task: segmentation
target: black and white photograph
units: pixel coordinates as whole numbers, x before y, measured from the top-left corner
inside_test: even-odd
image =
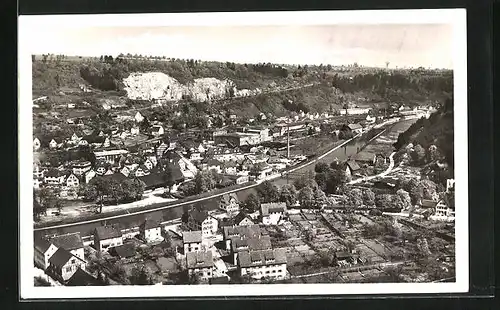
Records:
[[[465,9],[419,10],[93,15],[19,16],[19,139],[20,183],[21,297],[30,298],[155,297],[282,295],[467,292],[468,286],[468,240],[467,111]]]

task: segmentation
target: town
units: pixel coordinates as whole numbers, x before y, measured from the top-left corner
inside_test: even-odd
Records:
[[[342,104],[322,112],[299,109],[278,117],[272,113],[259,112],[249,117],[233,110],[196,113],[225,100],[247,100],[270,93],[294,92],[303,87],[314,88],[314,84],[288,86],[270,85],[270,90],[237,90],[230,82],[220,94],[215,90],[194,92],[188,91],[169,79],[167,91],[159,95],[157,89],[144,90],[147,78],[132,74],[127,81],[127,95],[133,103],[99,99],[105,92],[89,83],[51,95],[42,95],[33,99],[34,128],[33,153],[35,285],[48,286],[287,283],[417,282],[454,281],[454,181],[448,153],[426,138],[433,127],[449,116],[451,101],[420,104],[391,103],[379,108],[362,98],[343,96]],[[291,101],[285,104],[301,107],[305,104]],[[68,225],[84,221],[92,224],[77,226]],[[354,75],[367,74],[354,67]],[[113,61],[126,61],[126,56]],[[50,61],[44,54],[42,62]]]

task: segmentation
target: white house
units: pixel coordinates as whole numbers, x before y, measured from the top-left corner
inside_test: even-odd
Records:
[[[48,184],[49,185],[62,185],[64,182],[66,177],[64,173],[61,171],[54,169],[50,170],[44,175],[44,183]]]
[[[140,131],[139,127],[135,126],[131,128],[130,131],[131,135],[137,135],[141,132]]]
[[[265,203],[261,204],[260,210],[260,214],[262,218],[262,223],[265,225],[277,225],[278,223],[281,219],[286,210],[286,203],[282,202],[278,202],[280,203]]]
[[[186,254],[190,252],[194,252],[201,251],[202,247],[202,232],[200,231],[187,231],[182,233],[183,242],[184,254]]]
[[[53,276],[60,281],[64,282],[71,278],[75,272],[79,269],[85,270],[86,266],[86,261],[72,254],[68,251],[64,249],[60,248],[50,257],[49,261],[49,265],[47,269],[47,273]]]
[[[78,177],[73,173],[69,173],[65,179],[65,184],[67,187],[71,187],[75,188],[78,187],[80,182],[79,181]]]
[[[137,112],[134,118],[137,123],[141,123],[144,119],[144,118],[140,112]]]
[[[210,237],[216,234],[218,227],[218,220],[210,215],[208,213],[206,210],[200,210],[195,208],[189,212],[187,226],[192,230],[202,230],[202,238]]]
[[[41,145],[41,143],[39,139],[38,138],[34,138],[33,143],[33,150],[36,151],[40,149]]]
[[[34,256],[35,266],[36,266],[44,270],[49,266],[49,260],[52,256],[58,249],[55,245],[46,240],[42,238],[35,238],[34,243]]]
[[[240,252],[238,256],[238,267],[239,267],[241,276],[249,275],[255,279],[261,279],[267,277],[278,279],[284,279],[286,276],[286,267],[287,263],[286,254],[286,249],[276,249],[257,251],[248,251]]]
[[[91,162],[89,161],[76,161],[72,163],[72,170],[74,174],[79,176],[84,174],[91,169]]]
[[[158,242],[163,240],[164,239],[161,233],[161,227],[159,223],[153,220],[149,219],[145,220],[140,226],[140,234],[143,239],[148,243],[153,242]]]
[[[188,252],[186,255],[186,267],[187,265],[188,276],[192,276],[196,275],[202,280],[207,280],[213,277],[213,273],[215,268],[213,257],[211,251],[206,252],[202,252],[198,251],[199,252]]]
[[[103,251],[109,249],[107,248],[118,246],[123,244],[123,236],[121,231],[117,227],[111,226],[102,226],[96,228],[94,234],[94,247],[99,251]]]
[[[455,210],[447,205],[443,200],[442,200],[437,203],[434,215],[438,217],[444,217],[449,218],[451,219],[455,217]]]
[[[240,209],[239,204],[239,200],[236,194],[234,193],[230,193],[232,194],[226,194],[221,197],[219,204],[219,208],[223,210],[230,215],[236,215],[239,211]]]
[[[90,170],[86,172],[84,176],[85,183],[87,183],[88,184],[92,178],[94,178],[97,174],[94,170]]]
[[[50,149],[54,149],[58,147],[58,146],[57,142],[53,139],[49,142],[49,147]]]
[[[152,160],[148,158],[148,159],[145,160],[143,164],[146,168],[147,167],[148,170],[154,169],[153,168],[155,165]]]
[[[69,233],[55,236],[50,239],[50,242],[58,248],[62,248],[68,251],[72,254],[83,260],[85,259],[84,254],[84,246],[83,241],[79,232]]]
[[[152,135],[156,136],[160,136],[164,134],[164,130],[162,126],[160,125],[153,125],[151,131]]]

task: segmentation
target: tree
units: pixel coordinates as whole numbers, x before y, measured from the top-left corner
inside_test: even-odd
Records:
[[[99,176],[94,177],[84,189],[83,194],[86,200],[92,200],[96,201],[99,205],[99,213],[102,213],[102,208],[104,204],[104,200],[106,196],[110,193],[112,185],[109,179],[104,178]]]
[[[150,270],[144,265],[140,265],[142,266],[136,266],[132,268],[131,275],[129,279],[131,284],[134,285],[149,285],[153,284],[152,276]]]
[[[297,200],[297,191],[294,185],[290,184],[286,184],[281,187],[281,188],[279,200],[280,202],[284,202],[288,205],[286,206],[289,207],[295,204]]]
[[[347,193],[348,203],[352,206],[361,207],[363,204],[363,193],[360,189],[356,188],[349,191]]]
[[[256,190],[261,202],[266,203],[277,202],[279,198],[279,191],[277,187],[271,182],[267,180],[266,180],[257,187]]]
[[[369,188],[368,188],[363,191],[363,201],[365,205],[370,206],[374,206],[375,204],[375,195],[373,191]]]
[[[318,187],[318,185],[314,179],[315,176],[313,171],[312,171],[304,173],[300,178],[299,178],[294,181],[294,185],[296,189],[300,191],[302,188],[306,187],[315,188],[313,187]]]
[[[403,189],[399,189],[396,193],[401,199],[403,205],[403,209],[405,210],[410,208],[412,207],[412,203],[411,198],[408,192]]]
[[[318,173],[323,173],[328,171],[329,169],[329,168],[328,164],[321,162],[320,162],[315,165],[315,171],[318,175]]]
[[[260,201],[257,195],[255,195],[252,191],[246,198],[243,203],[243,207],[247,212],[252,213],[258,210],[260,206]]]
[[[165,183],[165,187],[167,187],[170,194],[172,188],[175,183],[175,182],[173,171],[173,167],[169,163],[165,169],[165,174],[163,175],[163,179]]]
[[[413,150],[410,155],[414,164],[418,165],[421,164],[426,155],[426,152],[424,148],[419,144],[415,145],[417,146],[414,146]]]
[[[318,187],[317,187],[313,190],[314,192],[314,198],[313,196],[314,202],[314,207],[318,209],[320,209],[327,204],[327,198],[324,192]]]
[[[380,194],[375,196],[375,204],[377,208],[385,209],[386,208],[390,208],[392,205],[392,195],[388,194]]]
[[[314,206],[314,193],[311,187],[306,186],[301,189],[298,194],[298,199],[302,208],[313,208]]]

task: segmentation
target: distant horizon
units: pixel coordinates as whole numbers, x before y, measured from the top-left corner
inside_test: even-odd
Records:
[[[453,33],[451,24],[378,24],[372,25],[354,24],[310,25],[244,26],[177,26],[95,27],[65,28],[42,25],[37,28],[30,45],[32,52],[39,54],[60,54],[87,57],[98,57],[102,55],[111,55],[115,57],[122,53],[161,56],[170,58],[242,63],[268,63],[297,65],[328,64],[338,66],[357,63],[366,67],[385,68],[388,61],[389,68],[420,67],[442,69],[449,69],[453,68],[452,53],[452,45]]]
[[[165,61],[168,59],[172,60],[175,59],[184,60],[188,60],[192,59],[197,61],[208,62],[215,62],[224,63],[229,62],[242,65],[245,64],[253,65],[256,64],[266,64],[268,63],[276,65],[289,66],[317,66],[324,65],[322,66],[343,67],[352,68],[354,63],[335,64],[323,63],[281,63],[265,61],[261,62],[246,62],[228,61],[209,59],[181,58],[183,57],[171,57],[167,55],[142,55],[141,59],[142,58],[147,58],[148,56],[155,57],[165,57]],[[371,66],[362,64],[363,63],[357,63],[359,68],[374,69],[397,70],[406,70],[422,68],[426,70],[449,71],[453,71],[453,68],[433,67],[414,66],[394,67],[390,67],[374,65]],[[66,57],[74,57],[72,58],[82,57],[82,59],[87,58],[99,58],[102,56],[113,56],[113,59],[117,58],[120,54],[127,55],[127,53],[123,53],[113,54],[91,55],[61,54],[54,53],[32,54],[34,56],[42,56],[46,54],[57,56],[58,55],[62,55]],[[130,53],[133,57],[135,54]]]

